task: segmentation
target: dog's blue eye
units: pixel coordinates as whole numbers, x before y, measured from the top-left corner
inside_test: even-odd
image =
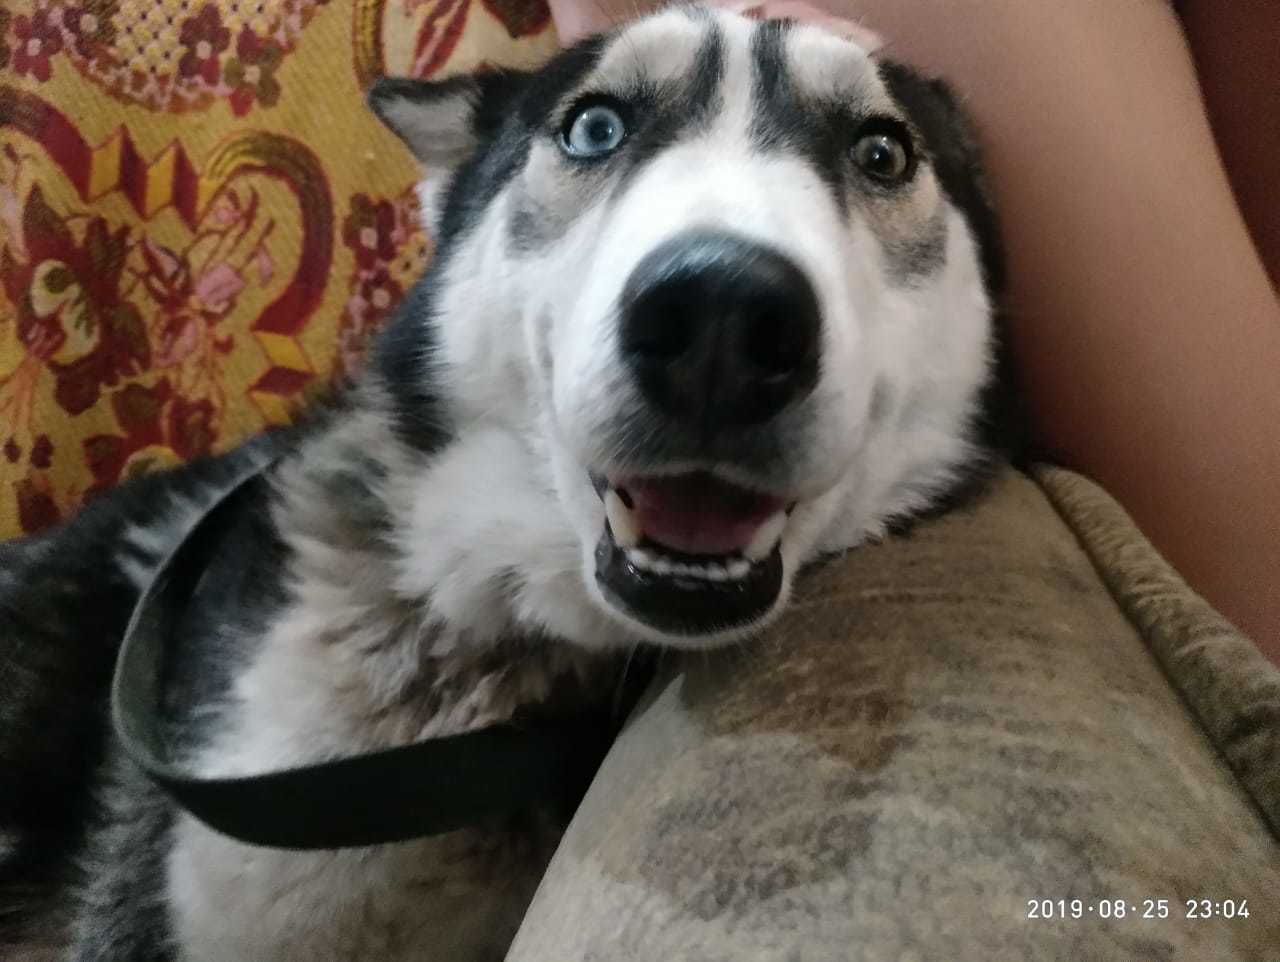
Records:
[[[622,118],[616,110],[603,104],[597,104],[581,110],[572,119],[564,136],[564,146],[571,155],[582,157],[597,157],[612,152],[620,145],[627,131]]]

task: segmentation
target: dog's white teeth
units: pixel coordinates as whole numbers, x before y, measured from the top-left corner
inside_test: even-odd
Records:
[[[631,511],[623,502],[618,492],[611,488],[605,494],[604,503],[609,524],[616,544],[623,548],[630,548],[640,544],[641,532],[637,526]]]
[[[756,532],[748,545],[743,552],[744,556],[751,561],[761,561],[769,556],[779,541],[788,520],[786,512],[780,511],[768,519]]]
[[[644,548],[633,547],[625,550],[626,558],[635,568],[658,576],[722,583],[741,579],[747,576],[751,568],[751,563],[743,557],[724,562],[688,563],[673,560]]]
[[[631,548],[626,551],[626,556],[632,565],[643,570],[649,571],[653,570],[657,560],[654,555],[644,549],[638,548]]]

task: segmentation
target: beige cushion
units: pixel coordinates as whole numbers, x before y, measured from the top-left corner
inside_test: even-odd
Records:
[[[510,962],[779,960],[1196,960],[1280,960],[1280,850],[1261,811],[1276,812],[1275,713],[1280,703],[1278,673],[1171,573],[1106,496],[1074,474],[1043,468],[1037,481],[1009,472],[976,507],[919,527],[913,536],[860,549],[804,575],[790,614],[761,642],[748,648],[671,663],[611,753],[569,830],[508,957]],[[1249,918],[1188,920],[1185,899],[1248,900]],[[1077,899],[1084,904],[1080,919],[1028,919],[1028,900]],[[1168,918],[1141,919],[1147,899],[1167,899]],[[1205,731],[1209,724],[1244,777],[1234,774]],[[1129,905],[1123,920],[1098,917],[1117,899]],[[1189,709],[1183,693],[1203,704],[1205,723]],[[1179,688],[1170,684],[1161,663],[1178,670]]]

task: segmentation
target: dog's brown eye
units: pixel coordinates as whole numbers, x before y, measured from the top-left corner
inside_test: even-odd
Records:
[[[894,133],[882,129],[865,131],[858,139],[853,150],[854,160],[863,172],[878,182],[889,185],[899,184],[909,179],[913,168],[911,152],[906,142]]]

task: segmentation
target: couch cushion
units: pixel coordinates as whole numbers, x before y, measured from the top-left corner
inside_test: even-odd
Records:
[[[1035,475],[1075,532],[1120,606],[1141,633],[1170,680],[1204,727],[1205,732],[1266,816],[1274,832],[1280,835],[1280,674],[1258,649],[1205,601],[1188,590],[1185,583],[1144,538],[1136,537],[1124,510],[1099,487],[1073,472],[1042,465]]]
[[[919,527],[913,537],[862,548],[805,575],[790,614],[757,645],[671,665],[611,753],[556,856],[508,959],[512,962],[580,960],[975,960],[1044,958],[1150,960],[1259,960],[1280,945],[1280,851],[1256,805],[1224,763],[1068,526],[1034,481],[1009,472],[976,507]],[[1188,920],[1186,899],[1248,901],[1249,918]],[[1028,919],[1029,901],[1081,899],[1082,919]],[[1167,900],[1168,918],[1142,918],[1148,900]],[[1125,918],[1103,918],[1118,900],[1125,902]]]

